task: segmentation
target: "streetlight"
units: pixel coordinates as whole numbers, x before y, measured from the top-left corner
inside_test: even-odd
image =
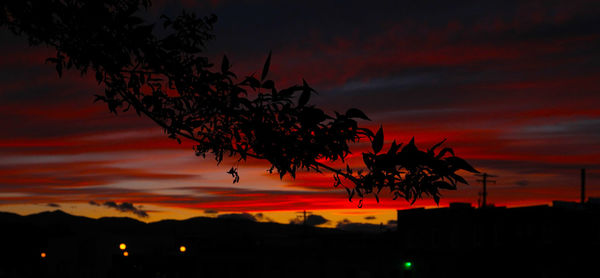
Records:
[[[47,254],[45,252],[41,252],[40,257],[42,258],[46,258]]]
[[[185,246],[183,246],[183,245],[179,247],[179,251],[182,253],[186,252],[186,250],[187,250]]]
[[[125,250],[126,248],[126,244],[125,243],[121,243],[119,246],[120,251],[121,250]]]

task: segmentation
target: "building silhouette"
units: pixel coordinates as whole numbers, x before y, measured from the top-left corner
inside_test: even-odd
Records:
[[[489,206],[477,209],[466,203],[452,203],[449,208],[426,209],[421,208],[398,211],[398,247],[419,262],[421,277],[455,277],[454,275],[474,277],[584,277],[572,275],[600,275],[600,270],[595,266],[600,258],[600,199],[592,199],[583,204],[574,202],[554,201],[552,206],[547,205],[509,208]]]

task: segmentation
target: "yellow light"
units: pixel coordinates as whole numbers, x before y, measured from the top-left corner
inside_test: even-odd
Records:
[[[48,255],[44,252],[43,252],[40,254],[41,258],[44,258]]]
[[[129,254],[126,250],[124,253],[123,251],[123,256],[126,257],[128,257]]]
[[[120,250],[125,250],[126,248],[126,244],[122,243],[119,245]]]
[[[179,250],[181,251],[179,252],[183,252],[181,253],[186,252],[186,247],[184,246],[180,246]]]

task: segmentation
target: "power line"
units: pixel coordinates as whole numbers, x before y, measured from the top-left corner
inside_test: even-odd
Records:
[[[488,180],[488,178],[493,177],[499,177],[495,175],[491,175],[487,173],[482,173],[480,174],[476,174],[476,176],[482,177],[482,179],[478,179],[477,182],[481,182],[483,184],[482,203],[480,206],[482,208],[487,206],[487,182],[495,184],[497,182],[493,180]]]

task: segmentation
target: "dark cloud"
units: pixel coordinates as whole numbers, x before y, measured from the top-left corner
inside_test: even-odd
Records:
[[[217,214],[218,212],[218,210],[211,209],[208,209],[204,210],[204,213],[207,214]]]
[[[101,206],[102,205],[98,203],[92,200],[92,201],[87,202],[91,205],[97,206]]]
[[[48,203],[47,206],[56,208],[59,207],[60,207],[60,205],[55,203]]]
[[[307,225],[312,226],[316,226],[325,224],[329,222],[331,222],[330,221],[322,216],[313,214],[307,216],[306,223]]]
[[[110,201],[106,201],[103,205],[110,208],[113,208],[121,212],[129,212],[134,214],[139,217],[140,217],[144,218],[149,216],[148,215],[146,211],[142,210],[141,206],[139,207],[135,207],[132,203],[124,202],[120,204]]]
[[[374,216],[367,216],[363,218],[366,220],[373,220],[377,218]]]
[[[222,214],[218,215],[217,218],[224,219],[242,220],[255,222],[257,221],[256,217],[251,214],[247,213],[243,212],[245,213],[240,213]]]
[[[390,220],[387,225],[382,224],[360,223],[351,222],[351,221],[347,219],[342,219],[344,220],[338,222],[336,226],[337,229],[353,232],[358,232],[375,233],[382,232],[395,229],[396,225],[395,224],[395,220]]]
[[[526,186],[530,184],[531,183],[527,180],[518,180],[520,181],[516,181],[516,184],[519,186]]]

